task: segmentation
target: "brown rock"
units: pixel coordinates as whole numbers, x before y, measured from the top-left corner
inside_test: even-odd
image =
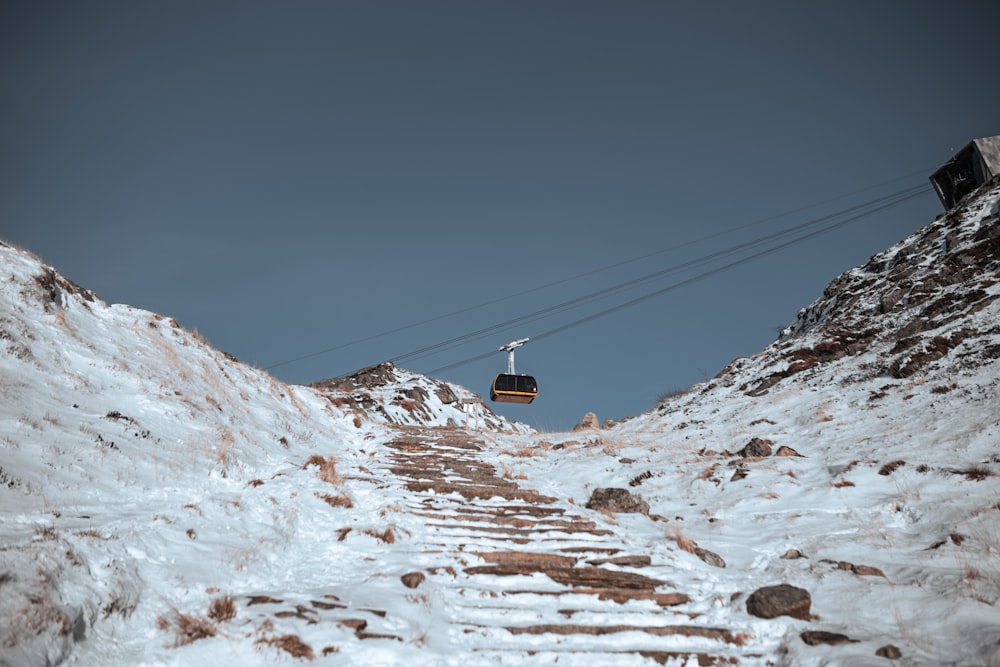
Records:
[[[792,448],[785,446],[780,446],[775,453],[776,456],[791,457],[804,457],[802,455]]]
[[[854,565],[851,571],[860,576],[879,576],[884,578],[886,577],[883,571],[876,567],[864,565]]]
[[[402,583],[408,588],[415,589],[425,580],[425,576],[422,572],[416,571],[405,574],[401,578]]]
[[[594,490],[585,507],[589,509],[617,513],[640,513],[645,514],[649,512],[649,504],[640,497],[635,495],[622,488],[599,488]]]
[[[748,613],[761,618],[773,618],[784,615],[804,620],[810,620],[811,597],[808,591],[788,584],[782,584],[760,588],[750,595],[746,603]]]
[[[901,652],[899,648],[894,645],[890,644],[879,648],[875,653],[877,656],[886,658],[892,660],[897,660],[901,658]]]
[[[807,644],[813,646],[822,644],[831,645],[838,645],[858,642],[842,634],[824,631],[805,631],[800,634],[801,639]]]
[[[601,426],[597,416],[594,412],[587,412],[584,416],[581,422],[573,428],[573,431],[592,430],[600,430]]]
[[[715,567],[722,568],[726,568],[726,563],[722,557],[712,551],[699,547],[695,547],[695,555],[699,557],[704,562]]]
[[[741,457],[748,458],[768,457],[772,455],[771,441],[755,437],[749,441],[745,447],[738,452]]]

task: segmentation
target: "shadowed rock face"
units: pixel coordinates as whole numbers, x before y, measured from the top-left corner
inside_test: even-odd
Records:
[[[993,286],[1000,282],[1000,212],[992,200],[1000,190],[1000,179],[981,189],[985,196],[972,198],[899,244],[872,257],[864,266],[848,271],[831,282],[817,301],[800,311],[794,323],[784,330],[777,342],[752,359],[738,359],[715,377],[724,384],[740,382],[739,390],[753,397],[765,395],[786,379],[809,374],[849,357],[875,352],[879,360],[867,366],[868,377],[907,378],[923,371],[936,361],[957,365],[982,364],[1000,358],[1000,349],[991,341],[1000,328],[996,323],[967,326],[972,316],[1000,297]]]

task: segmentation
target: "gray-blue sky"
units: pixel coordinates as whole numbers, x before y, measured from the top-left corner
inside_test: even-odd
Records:
[[[401,332],[273,368],[278,378],[300,384],[350,371],[504,321],[922,181],[970,138],[1000,133],[1000,96],[996,82],[998,9],[987,3],[630,2],[5,2],[0,8],[0,237],[24,246],[101,297],[170,315],[244,361],[265,367],[648,254],[642,259]],[[518,353],[518,370],[536,374],[543,395],[531,406],[505,406],[499,411],[544,428],[568,428],[590,409],[612,419],[644,411],[660,394],[712,376],[734,357],[757,352],[837,275],[932,220],[941,205],[927,194],[906,205],[527,346]],[[489,351],[514,338],[532,336],[643,293],[639,290],[402,364],[422,372]],[[506,360],[499,354],[441,375],[481,392]],[[857,191],[850,197],[697,243],[720,232]]]

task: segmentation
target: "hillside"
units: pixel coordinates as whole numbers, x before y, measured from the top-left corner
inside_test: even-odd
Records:
[[[712,380],[665,399],[654,410],[616,425],[567,433],[536,433],[493,414],[468,390],[385,365],[307,387],[285,385],[218,350],[164,316],[102,301],[26,252],[0,246],[0,665],[369,664],[399,665],[558,664],[647,665],[1000,664],[1000,522],[1000,418],[996,410],[1000,372],[1000,184],[994,183],[907,239],[836,279],[770,346],[752,357],[736,359]],[[787,614],[761,611],[759,589],[781,585],[801,596]]]

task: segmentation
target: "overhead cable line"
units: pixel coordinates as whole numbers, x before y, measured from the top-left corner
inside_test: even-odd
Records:
[[[894,199],[889,199],[869,210],[858,213],[848,218],[815,230],[715,268],[662,288],[541,333],[531,336],[531,341],[537,341],[557,334],[580,325],[625,309],[661,295],[681,288],[815,237],[855,222],[874,214],[906,202],[930,191],[929,187],[922,186],[897,193]],[[449,370],[494,356],[496,351],[491,351],[457,362],[427,371],[428,375]]]
[[[762,218],[696,239],[576,274],[518,292],[462,308],[443,314],[363,337],[263,367],[264,371],[319,356],[342,349],[452,317],[542,290],[603,272],[665,253],[707,241],[784,217],[868,191],[909,178],[923,170],[874,185],[865,187],[812,204]]]
[[[613,295],[671,275],[733,255],[846,215],[904,197],[914,196],[929,190],[929,185],[922,184],[830,214],[718,251],[578,297],[510,319],[390,358],[393,363],[421,358],[431,352],[492,333],[508,329],[517,324],[530,322]]]

